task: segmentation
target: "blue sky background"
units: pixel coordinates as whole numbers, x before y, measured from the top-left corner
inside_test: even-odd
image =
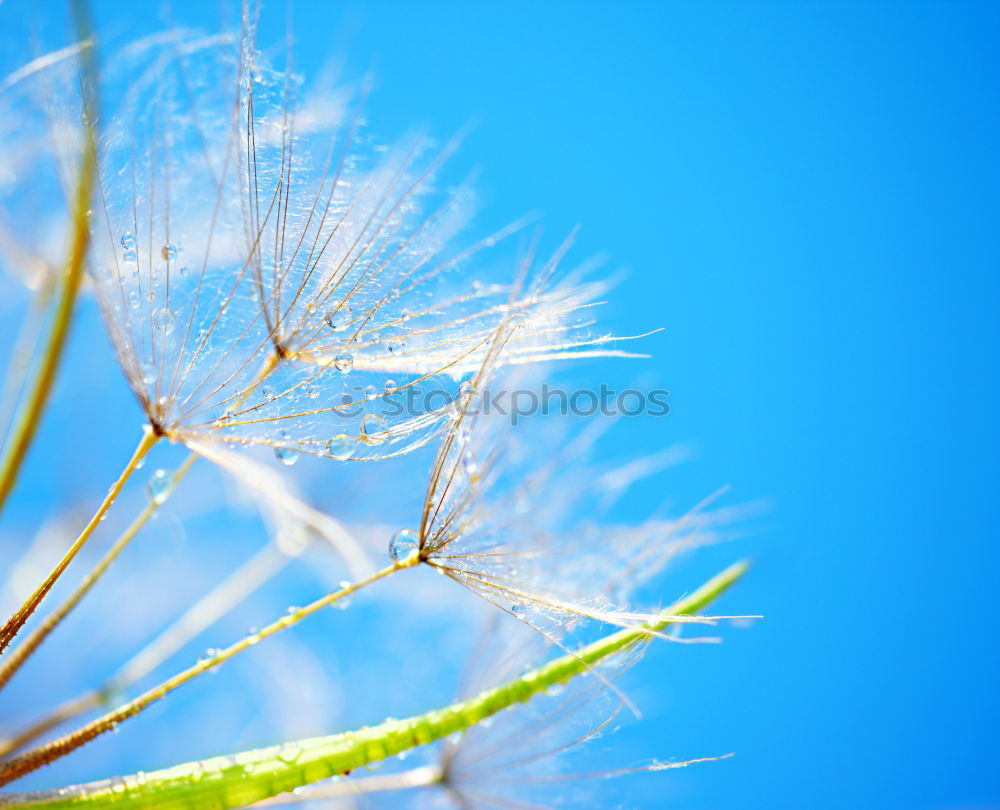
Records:
[[[665,498],[687,506],[729,482],[729,504],[769,497],[771,511],[739,540],[702,552],[665,585],[683,590],[737,555],[755,558],[753,573],[724,603],[726,610],[765,614],[751,629],[725,629],[722,647],[657,646],[629,678],[646,715],[619,737],[624,760],[737,752],[732,760],[638,779],[629,787],[643,808],[906,808],[964,810],[1000,807],[998,662],[995,599],[997,576],[996,484],[1000,141],[1000,10],[991,3],[549,2],[295,3],[292,15],[299,67],[308,74],[345,46],[354,75],[372,63],[377,80],[367,116],[374,131],[392,136],[417,123],[443,136],[476,119],[457,161],[481,168],[487,228],[539,209],[551,244],[580,222],[577,257],[604,252],[630,272],[610,297],[604,320],[618,334],[666,328],[643,343],[655,358],[646,364],[593,363],[579,370],[579,380],[668,387],[673,409],[668,418],[623,420],[614,433],[620,455],[693,441],[698,459],[645,484],[618,507],[622,519],[639,519]],[[108,421],[80,440],[100,482],[110,479],[135,437],[99,438]],[[98,25],[139,33],[159,23],[130,6],[99,2]],[[18,518],[28,525],[35,500],[46,498],[47,468],[35,462],[22,486]],[[220,15],[212,4],[176,2],[176,21],[211,26]],[[275,2],[264,9],[260,41],[277,43],[284,33],[285,11]],[[38,456],[60,444],[43,436]]]

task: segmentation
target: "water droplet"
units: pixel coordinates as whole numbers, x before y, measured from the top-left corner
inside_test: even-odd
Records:
[[[395,381],[390,379],[385,382],[384,387],[385,393],[389,395],[396,393],[397,389]]]
[[[209,664],[217,658],[219,654],[219,650],[215,648],[208,648],[198,660],[198,664],[201,665]]]
[[[386,347],[388,352],[392,354],[397,354],[403,351],[407,345],[405,339],[397,338],[388,341]]]
[[[178,248],[174,245],[169,243],[163,245],[161,251],[162,258],[168,262],[175,260],[178,254]]]
[[[353,369],[354,361],[353,357],[348,354],[344,354],[336,356],[334,363],[335,368],[340,372],[344,374],[348,373]]]
[[[275,389],[271,386],[264,385],[261,389],[261,394],[265,400],[270,400],[274,399],[275,395]]]
[[[122,259],[123,263],[129,264],[133,264],[137,263],[137,253],[133,250],[125,250],[122,254]]]
[[[346,329],[352,320],[353,314],[351,307],[345,304],[327,314],[324,319],[328,327],[335,331],[342,331]]]
[[[120,245],[126,250],[134,250],[136,243],[136,238],[133,232],[124,232],[120,238]]]
[[[371,445],[378,445],[384,443],[388,438],[388,424],[384,418],[375,414],[368,414],[361,420],[361,436],[362,440]]]
[[[378,396],[378,392],[377,388],[373,385],[367,385],[365,389],[365,396],[367,400],[375,400]]]
[[[301,756],[304,750],[298,745],[293,743],[289,743],[281,746],[276,757],[282,762],[289,765],[294,764]]]
[[[273,449],[276,457],[280,463],[286,466],[291,466],[296,463],[300,455],[298,451],[286,446],[280,446]]]
[[[389,546],[389,555],[394,561],[399,562],[406,560],[414,553],[419,550],[419,535],[414,531],[405,529],[398,532],[391,538]]]
[[[166,308],[162,308],[153,313],[153,324],[155,329],[165,335],[170,334],[173,330],[176,318],[175,314],[171,310]]]
[[[307,396],[313,400],[318,399],[321,393],[321,388],[317,385],[310,385],[307,389]]]
[[[352,601],[350,594],[341,597],[333,603],[333,607],[340,609],[345,609],[349,607]],[[339,590],[343,590],[354,584],[346,580],[339,581]]]
[[[524,617],[526,610],[524,604],[516,603],[510,606],[510,612],[515,616],[519,618]]]
[[[153,503],[157,505],[164,503],[167,499],[174,482],[174,478],[172,473],[163,469],[157,469],[151,476],[147,484],[147,488],[149,496]]]
[[[178,270],[180,277],[187,277],[190,272],[189,268],[187,266],[183,266]]]
[[[412,317],[412,313],[407,309],[401,309],[401,321],[405,322],[409,321]]]
[[[327,450],[332,457],[339,459],[348,459],[354,456],[357,449],[357,441],[350,437],[345,435],[338,435],[329,440],[327,444]]]

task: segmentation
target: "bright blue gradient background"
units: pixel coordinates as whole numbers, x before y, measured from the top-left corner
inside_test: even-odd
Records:
[[[623,2],[467,3],[447,2],[295,3],[292,14],[298,66],[308,74],[347,43],[352,66],[372,65],[377,81],[368,114],[373,130],[392,136],[419,122],[443,137],[476,119],[458,160],[482,167],[487,208],[480,220],[495,226],[540,209],[551,243],[582,222],[576,257],[605,251],[630,274],[610,295],[604,321],[619,334],[666,327],[643,344],[655,357],[651,365],[590,364],[587,379],[669,387],[674,411],[666,420],[624,420],[615,434],[623,453],[652,451],[671,442],[694,441],[699,458],[663,483],[648,482],[620,508],[622,518],[643,517],[642,502],[690,504],[730,482],[729,504],[770,497],[771,510],[746,538],[705,551],[684,569],[686,586],[738,555],[756,559],[753,573],[726,602],[726,609],[765,615],[749,630],[725,628],[723,647],[655,648],[632,680],[646,717],[620,735],[624,760],[737,752],[729,761],[643,778],[621,789],[647,808],[906,808],[948,810],[1000,807],[997,619],[996,428],[1000,185],[1000,8],[990,3]],[[118,32],[152,30],[164,18],[105,1],[97,4],[98,22]],[[171,13],[177,22],[210,25],[220,16],[212,3],[174,2]],[[281,42],[285,10],[276,2],[264,10],[260,39]],[[131,438],[109,452],[109,476]]]

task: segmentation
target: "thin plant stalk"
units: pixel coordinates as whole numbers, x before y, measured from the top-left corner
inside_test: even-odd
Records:
[[[38,289],[34,291],[29,311],[23,321],[11,352],[9,364],[0,393],[0,422],[6,436],[12,429],[12,423],[19,401],[23,395],[32,359],[44,325],[45,315],[59,286],[54,275],[45,274]]]
[[[259,588],[285,566],[290,558],[268,543],[207,593],[123,665],[101,685],[62,703],[28,726],[0,741],[0,758],[7,757],[54,728],[91,710],[109,704],[116,696],[121,695],[158,667],[171,656]]]
[[[269,543],[256,552],[231,574],[216,585],[187,610],[173,623],[135,655],[109,680],[103,690],[108,694],[122,693],[158,667],[171,656],[268,581],[289,562],[289,557],[275,548],[274,543]]]
[[[592,670],[600,662],[648,642],[679,617],[695,614],[735,583],[748,568],[742,561],[728,568],[651,621],[639,627],[623,629],[547,663],[503,685],[447,707],[402,720],[391,719],[375,726],[176,766],[164,770],[61,790],[8,796],[3,801],[3,806],[46,809],[115,810],[189,810],[210,806],[218,810],[242,807],[388,758],[467,729],[511,707]],[[18,777],[9,771],[0,778],[0,785]]]
[[[78,292],[83,276],[85,257],[89,240],[88,220],[86,210],[92,184],[93,160],[88,149],[77,194],[76,210],[74,214],[73,242],[55,313],[41,359],[23,405],[20,410],[0,463],[0,511],[4,505],[14,486],[30,445],[37,431],[43,412],[48,401],[67,339]]]
[[[2,689],[12,677],[50,634],[80,602],[98,580],[127,546],[164,501],[165,496],[155,500],[151,499],[131,524],[118,538],[99,562],[59,607],[50,614],[7,656],[0,660],[0,689]],[[186,474],[197,458],[196,454],[191,453],[175,472],[167,495]],[[0,746],[0,756],[4,755]]]
[[[89,113],[85,110],[85,134],[75,197],[73,204],[70,247],[58,300],[49,333],[34,377],[6,445],[0,465],[0,512],[12,491],[50,395],[67,340],[79,289],[83,279],[86,259],[90,242],[90,219],[88,213],[95,180],[97,160],[94,128]],[[73,8],[81,43],[89,40],[89,21],[83,2],[74,2]],[[95,72],[92,47],[80,50],[81,73],[92,80]],[[0,653],[6,645],[0,641]]]
[[[92,518],[55,567],[34,592],[0,629],[0,654],[4,651],[45,597],[78,553],[100,523],[130,477],[141,465],[142,461],[160,437],[151,427],[145,426],[140,440],[132,456],[119,477],[110,489]]]
[[[71,612],[167,498],[198,456],[192,452],[177,470],[172,484],[159,501],[151,501],[123,534],[117,540],[102,559],[64,603],[45,620],[23,645],[15,650],[9,661],[0,667],[0,689],[2,689],[14,674],[61,621]],[[12,624],[19,614],[15,614],[0,631],[0,654],[23,624],[23,619],[16,627]],[[281,359],[276,355],[271,355],[258,374],[258,380],[263,379]],[[119,493],[114,488],[102,506],[105,510]],[[100,511],[88,527],[89,531],[104,516]],[[153,443],[160,436],[148,426],[146,430],[154,434]],[[74,557],[78,549],[71,547],[70,551]],[[7,638],[8,626],[12,627],[12,634]],[[0,743],[0,757],[5,747]],[[36,608],[32,607],[25,618]],[[80,539],[76,542],[83,546]],[[124,480],[120,480],[119,484],[124,484]],[[61,569],[55,578],[61,575]],[[245,401],[246,395],[239,402]]]
[[[418,565],[421,559],[415,554],[404,560],[395,562],[370,576],[328,594],[303,607],[290,612],[257,632],[252,633],[230,646],[200,660],[194,665],[171,677],[125,704],[107,713],[63,737],[0,762],[0,787],[68,754],[104,733],[112,730],[125,720],[138,714],[151,704],[161,699],[187,682],[224,663],[243,651],[289,627],[294,625],[311,615],[398,571]]]

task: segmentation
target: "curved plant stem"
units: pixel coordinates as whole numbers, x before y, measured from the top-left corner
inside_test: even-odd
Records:
[[[170,495],[198,457],[193,451],[175,471],[172,483],[158,501],[150,501],[94,568],[88,574],[74,592],[0,665],[0,690],[55,628],[78,604]],[[281,359],[272,355],[265,363],[258,375],[257,380],[263,379]],[[77,708],[78,713],[101,703],[93,704],[82,697],[68,702]],[[6,625],[0,632],[0,654],[11,640],[5,636]],[[0,757],[11,751],[10,740],[0,741]],[[44,719],[38,724],[41,733],[52,728],[54,724]],[[52,714],[60,714],[61,718],[55,724],[71,718],[61,714],[62,706]],[[90,694],[101,695],[104,690],[95,690]],[[108,496],[113,499],[118,493],[114,492]],[[101,507],[109,506],[110,502],[106,501]],[[27,740],[21,739],[19,746]],[[27,738],[33,739],[36,733]],[[239,402],[245,401],[245,395]]]
[[[92,709],[109,705],[117,696],[126,692],[185,645],[268,581],[290,561],[290,557],[276,548],[272,542],[256,552],[226,578],[218,583],[163,631],[131,658],[100,686],[89,690],[53,708],[44,716],[0,741],[0,759],[8,756],[54,728]]]
[[[42,282],[38,289],[34,291],[30,307],[23,321],[10,353],[10,360],[0,392],[0,422],[6,435],[10,434],[18,402],[23,395],[35,350],[45,323],[45,316],[59,287],[58,280],[53,272],[49,271],[43,275]]]
[[[406,560],[397,562],[364,579],[321,597],[308,605],[290,612],[278,620],[209,657],[201,659],[197,663],[148,690],[131,701],[107,713],[73,732],[51,742],[0,762],[0,784],[1,786],[68,754],[102,734],[112,730],[121,722],[138,714],[151,704],[198,676],[221,665],[241,652],[293,625],[307,617],[400,570],[418,565],[420,561],[416,554]]]
[[[83,546],[104,517],[126,482],[139,466],[152,447],[161,438],[147,425],[141,439],[130,460],[117,480],[112,486],[93,517],[48,576],[36,590],[0,629],[0,654],[4,651],[37,607]]]
[[[4,758],[22,748],[32,741],[58,726],[93,708],[100,706],[107,701],[107,695],[101,689],[95,689],[80,695],[61,704],[37,721],[6,738],[0,744],[0,758]]]
[[[701,610],[741,577],[748,565],[738,562],[665,611],[658,620],[638,627],[621,630],[543,665],[510,682],[465,701],[404,720],[388,720],[376,726],[172,767],[161,771],[59,790],[0,797],[0,807],[33,807],[57,810],[72,808],[91,810],[138,808],[145,810],[192,810],[205,807],[221,810],[246,806],[335,775],[339,775],[464,730],[512,706],[582,674],[609,657],[651,640],[674,618]],[[14,759],[5,764],[2,784],[17,778]]]
[[[52,388],[68,335],[79,288],[83,278],[85,261],[90,241],[89,218],[88,212],[96,173],[96,154],[95,135],[89,113],[85,108],[86,131],[83,140],[83,152],[72,212],[71,241],[60,293],[52,323],[36,373],[6,446],[0,466],[0,511],[13,488],[23,462],[37,429]],[[81,3],[75,5],[77,27],[83,41],[88,40],[89,24]],[[81,50],[81,68],[84,75],[93,78],[94,62],[91,47]]]
[[[192,452],[176,470],[168,491],[158,501],[150,500],[133,522],[119,537],[96,566],[88,574],[72,594],[37,627],[7,656],[0,660],[0,690],[10,679],[48,636],[77,605],[131,541],[164,501],[167,496],[188,471],[198,456]],[[0,755],[2,755],[2,745],[0,745]]]

